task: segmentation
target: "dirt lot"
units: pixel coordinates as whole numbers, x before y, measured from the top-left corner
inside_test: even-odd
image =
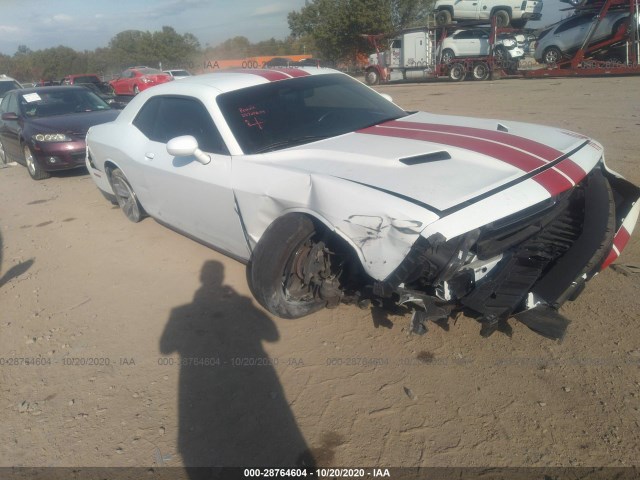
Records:
[[[0,466],[145,466],[289,464],[312,456],[319,466],[622,466],[640,465],[640,276],[631,269],[609,269],[593,280],[578,301],[561,309],[572,322],[566,340],[560,344],[544,339],[512,320],[513,338],[498,333],[484,340],[475,321],[462,317],[446,332],[433,326],[425,337],[408,334],[409,316],[388,316],[345,306],[295,321],[280,320],[264,312],[250,296],[243,266],[148,219],[133,225],[101,196],[90,178],[80,171],[34,183],[21,165],[0,170],[0,233],[3,241],[0,274]],[[394,85],[379,88],[406,109],[549,124],[589,134],[604,144],[609,164],[636,184],[640,183],[639,149],[640,145],[640,78],[593,78]],[[636,233],[617,264],[640,265],[640,238]]]

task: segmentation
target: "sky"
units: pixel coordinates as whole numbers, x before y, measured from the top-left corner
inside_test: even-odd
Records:
[[[25,45],[33,51],[61,45],[80,51],[106,47],[111,39],[119,32],[131,29],[147,31],[159,31],[164,25],[172,26],[179,34],[192,33],[199,39],[202,47],[213,46],[235,36],[244,36],[253,42],[271,38],[284,39],[289,35],[287,14],[304,6],[306,0],[59,0],[0,0],[0,53],[13,56],[19,45]],[[557,0],[545,0],[542,22],[532,22],[527,26],[538,27],[557,21],[562,15],[557,9],[568,7]]]
[[[80,51],[106,47],[111,39],[119,32],[132,29],[147,31],[160,31],[163,25],[172,26],[179,34],[192,33],[199,39],[202,47],[213,46],[235,36],[244,36],[253,42],[271,38],[284,39],[289,35],[287,14],[304,6],[304,0],[285,0],[279,1],[257,0],[0,0],[0,53],[11,55],[15,53],[19,45],[25,45],[33,51],[61,45]]]

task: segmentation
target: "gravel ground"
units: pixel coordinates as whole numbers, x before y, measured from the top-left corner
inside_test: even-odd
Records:
[[[0,170],[0,226],[2,261],[0,268],[0,466],[146,466],[290,464],[301,458],[323,466],[429,467],[550,466],[637,466],[640,458],[640,281],[640,242],[636,233],[615,267],[597,276],[576,303],[567,304],[561,311],[572,321],[564,343],[548,341],[512,320],[513,336],[479,337],[479,324],[462,316],[446,331],[433,326],[425,336],[409,335],[409,317],[343,306],[291,322],[270,316],[252,299],[241,264],[169,230],[150,219],[134,225],[102,197],[85,171],[69,173],[34,183],[22,165]],[[548,124],[593,136],[604,145],[610,166],[640,185],[638,157],[640,130],[640,78],[546,79],[392,85],[378,87],[406,109]]]

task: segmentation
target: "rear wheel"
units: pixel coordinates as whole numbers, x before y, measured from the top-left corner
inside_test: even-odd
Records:
[[[302,317],[328,306],[335,305],[339,302],[341,293],[337,274],[332,263],[333,257],[327,245],[328,233],[318,226],[306,215],[292,213],[279,218],[269,226],[254,249],[247,275],[253,295],[264,308],[279,317],[292,319]]]
[[[449,70],[449,78],[454,81],[463,81],[466,75],[466,70],[463,64],[459,63],[455,63],[450,65]]]
[[[436,24],[440,26],[445,25],[451,23],[452,17],[451,13],[447,10],[441,10],[439,11],[438,11],[435,18],[436,22]]]
[[[116,168],[110,172],[110,181],[118,204],[127,218],[131,221],[135,223],[139,222],[145,216],[145,212],[140,204],[134,191],[130,184],[121,170]]]
[[[33,155],[32,151],[28,145],[23,145],[23,152],[25,164],[30,175],[32,179],[36,180],[40,180],[45,179],[50,177],[50,173],[42,169],[42,168]]]
[[[509,14],[506,10],[498,10],[494,12],[493,17],[495,17],[497,27],[505,27],[509,26],[511,19],[511,18]]]
[[[489,66],[486,62],[478,62],[473,65],[472,75],[474,80],[483,81],[488,79],[490,75],[490,71]]]

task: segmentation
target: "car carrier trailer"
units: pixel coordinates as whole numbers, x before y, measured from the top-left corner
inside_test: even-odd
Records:
[[[588,34],[580,48],[572,55],[553,65],[541,65],[536,69],[521,69],[514,62],[495,57],[495,46],[499,34],[507,33],[525,33],[520,29],[498,27],[494,19],[490,25],[485,21],[467,21],[443,26],[418,28],[401,32],[394,36],[389,49],[385,53],[380,50],[379,41],[390,37],[383,35],[365,35],[376,51],[365,70],[365,82],[370,85],[392,81],[448,78],[454,81],[461,81],[470,78],[481,80],[504,78],[523,78],[611,75],[629,75],[640,74],[640,29],[637,22],[640,17],[639,0],[585,0],[582,4],[572,8],[579,15],[593,14],[597,20],[591,24]],[[451,29],[478,27],[490,27],[490,50],[488,56],[463,57],[447,62],[443,62],[437,47]],[[592,39],[602,19],[609,10],[629,10],[630,21],[617,30],[612,37],[592,44]],[[614,49],[624,53],[623,58],[603,58],[603,54]]]

